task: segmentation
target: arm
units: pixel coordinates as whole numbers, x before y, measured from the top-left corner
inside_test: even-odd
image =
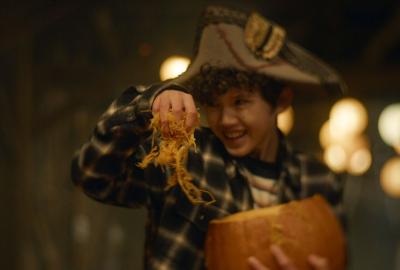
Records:
[[[132,207],[149,204],[151,198],[161,197],[164,187],[165,175],[159,170],[152,167],[145,170],[140,169],[135,165],[144,155],[146,146],[150,146],[148,138],[151,133],[148,129],[153,101],[166,93],[172,91],[163,91],[168,87],[181,90],[176,92],[186,95],[179,86],[165,84],[153,86],[141,93],[135,88],[129,88],[116,100],[112,104],[100,118],[89,141],[83,145],[72,161],[71,174],[73,182],[82,188],[86,194],[95,199],[102,202],[124,206]]]

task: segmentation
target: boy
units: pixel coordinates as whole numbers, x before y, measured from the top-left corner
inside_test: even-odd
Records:
[[[203,247],[208,224],[210,220],[257,207],[265,207],[321,193],[340,213],[341,186],[334,175],[318,162],[302,154],[293,152],[288,146],[284,137],[277,127],[277,115],[291,104],[293,93],[291,89],[301,84],[321,86],[329,91],[337,93],[343,90],[343,83],[335,72],[299,47],[287,40],[284,29],[256,13],[248,14],[236,10],[211,6],[204,11],[195,45],[195,55],[191,65],[185,73],[176,79],[146,88],[128,88],[104,113],[97,124],[91,140],[82,147],[72,164],[72,179],[90,196],[102,202],[129,207],[145,206],[148,210],[148,225],[146,229],[145,269],[205,269]],[[191,130],[199,122],[195,100],[202,106],[209,126],[196,129],[195,134],[197,151],[190,150],[186,165],[195,185],[210,192],[216,199],[215,203],[194,205],[190,203],[178,186],[165,190],[166,180],[171,172],[154,166],[141,169],[137,165],[151,148],[151,132],[148,128],[152,114],[160,116],[163,134],[169,135],[168,113],[172,112],[177,120],[184,118],[187,129]],[[280,248],[272,246],[271,250],[282,269],[296,269]],[[315,269],[328,269],[326,260],[312,254],[308,260]],[[255,258],[249,258],[249,266],[257,270],[268,269]]]

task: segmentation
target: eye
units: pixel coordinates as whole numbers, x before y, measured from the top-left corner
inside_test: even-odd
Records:
[[[234,104],[236,107],[240,107],[245,105],[250,102],[248,101],[250,100],[243,98],[237,98],[236,100],[235,98]]]

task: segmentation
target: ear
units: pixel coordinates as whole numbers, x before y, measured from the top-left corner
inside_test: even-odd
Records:
[[[277,101],[277,106],[276,108],[278,113],[280,113],[284,111],[292,104],[293,96],[294,95],[293,91],[290,87],[286,86],[285,86],[282,91]]]

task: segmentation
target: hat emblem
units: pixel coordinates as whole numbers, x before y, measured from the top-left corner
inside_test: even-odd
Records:
[[[283,46],[285,41],[286,35],[286,31],[280,26],[273,23],[269,21],[259,14],[254,11],[249,17],[244,30],[245,42],[246,46],[257,56],[262,58],[266,60],[270,60],[276,56],[279,52]]]

